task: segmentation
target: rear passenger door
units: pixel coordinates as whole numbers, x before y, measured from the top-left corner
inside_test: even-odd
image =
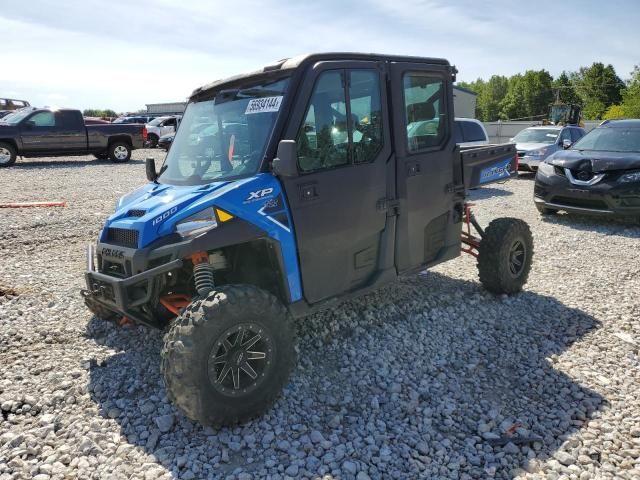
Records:
[[[401,274],[459,254],[459,229],[449,227],[458,221],[453,211],[453,160],[458,158],[459,153],[454,140],[452,115],[453,111],[451,74],[447,66],[406,63],[394,63],[391,67],[391,89],[393,97],[394,134],[396,158],[396,181],[399,210],[396,243],[396,267]]]
[[[55,140],[58,150],[65,152],[73,153],[84,152],[87,148],[87,135],[83,117],[79,111],[63,111],[55,112],[56,122],[56,128],[55,126],[56,138]]]
[[[312,304],[366,285],[373,281],[378,270],[388,213],[382,206],[387,194],[387,167],[390,154],[390,144],[384,74],[380,65],[374,62],[333,62],[319,62],[313,66],[299,92],[299,102],[291,115],[285,138],[296,139],[298,153],[298,176],[282,178],[294,224],[305,301]],[[388,265],[393,270],[392,259]]]

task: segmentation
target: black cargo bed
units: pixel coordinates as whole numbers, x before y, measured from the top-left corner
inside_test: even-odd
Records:
[[[461,148],[460,155],[462,178],[465,189],[469,189],[500,181],[506,180],[517,175],[517,156],[515,144],[495,144]]]

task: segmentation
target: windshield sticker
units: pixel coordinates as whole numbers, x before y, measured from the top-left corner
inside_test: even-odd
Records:
[[[247,106],[245,111],[245,115],[260,113],[275,112],[279,111],[283,96],[274,96],[270,97],[256,98],[250,100]]]

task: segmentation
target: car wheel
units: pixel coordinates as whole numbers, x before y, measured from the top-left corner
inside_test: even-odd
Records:
[[[131,147],[128,143],[120,141],[116,141],[110,145],[108,155],[111,160],[118,163],[126,162],[130,160],[132,151]]]
[[[8,167],[12,165],[16,162],[17,156],[17,152],[14,146],[8,143],[0,142],[0,168],[4,167]]]

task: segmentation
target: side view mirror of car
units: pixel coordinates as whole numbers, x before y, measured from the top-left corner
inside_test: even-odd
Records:
[[[272,166],[272,170],[276,175],[284,177],[295,177],[297,174],[297,146],[295,140],[281,140],[278,145],[277,154],[276,158],[273,159]]]
[[[157,175],[155,163],[155,159],[151,157],[147,158],[146,158],[145,164],[146,170],[146,178],[151,182],[155,182],[157,178]]]
[[[572,144],[571,140],[567,139],[565,139],[562,141],[562,145],[563,149],[568,149],[570,148]]]
[[[23,122],[23,126],[27,129],[31,129],[35,127],[35,122],[30,120]]]

